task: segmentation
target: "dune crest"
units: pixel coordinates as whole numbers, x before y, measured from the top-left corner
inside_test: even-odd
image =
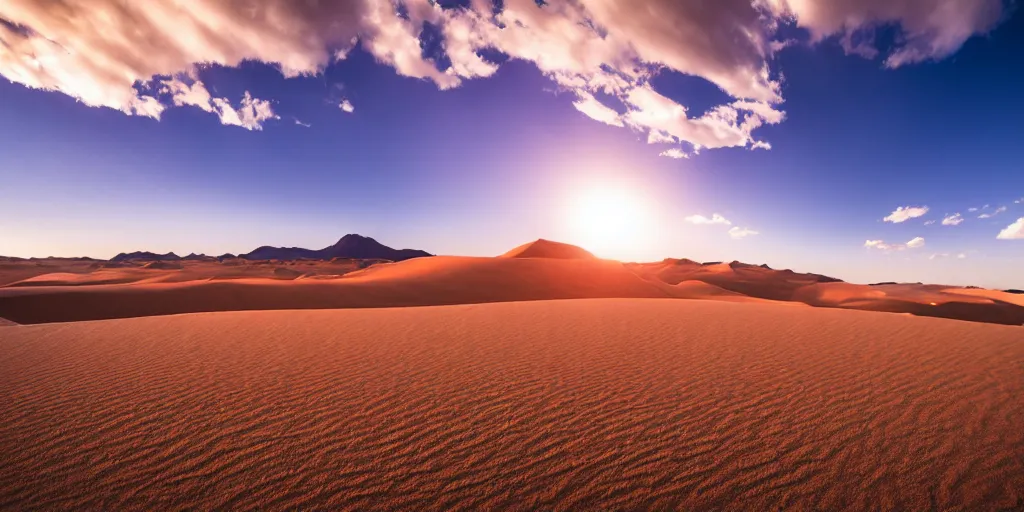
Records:
[[[593,254],[577,246],[543,239],[538,240],[519,246],[503,254],[498,257],[505,258],[538,258],[561,259],[597,259]]]
[[[599,259],[580,247],[541,239],[515,248],[499,257],[419,257],[397,262],[385,259],[335,256],[325,260],[304,258],[255,260],[242,257],[214,260],[204,258],[146,262],[134,259],[111,265],[84,259],[8,260],[0,265],[0,315],[23,324],[104,319],[214,311],[398,307],[580,298],[663,298],[741,302],[775,301],[793,304],[931,316],[1019,326],[1024,324],[1024,302],[1020,294],[936,285],[881,283],[869,285],[846,283],[831,277],[736,262],[701,262],[670,258],[654,263],[626,263]],[[373,239],[349,234],[330,250],[376,252],[380,245]]]

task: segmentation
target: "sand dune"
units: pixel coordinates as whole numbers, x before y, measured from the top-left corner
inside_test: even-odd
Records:
[[[546,240],[540,239],[517,247],[498,257],[507,258],[541,258],[564,259],[596,259],[593,254],[577,246]]]
[[[1019,328],[855,311],[701,301],[631,300],[581,300],[373,310],[237,312],[3,328],[0,350],[0,458],[0,509],[197,509],[672,510],[1010,510],[1024,505],[1024,343]]]
[[[946,294],[966,295],[985,298],[1013,304],[1024,307],[1024,295],[1005,292],[1003,291],[974,288],[947,288],[943,290]]]
[[[589,260],[447,257],[411,259],[400,263],[377,265],[333,279],[242,279],[152,283],[124,285],[7,287],[0,289],[0,316],[24,324],[119,318],[198,312],[253,310],[392,307],[557,299],[626,297],[643,298],[668,298],[674,293],[669,285],[645,281],[615,261]]]
[[[97,263],[76,261],[4,262],[0,266],[0,315],[23,324],[119,318],[181,313],[244,310],[351,308],[445,305],[512,301],[587,298],[653,298],[706,299],[735,302],[780,301],[814,306],[914,314],[1020,326],[1024,323],[1024,302],[1019,295],[993,291],[915,284],[858,285],[815,274],[806,274],[741,263],[698,263],[690,260],[668,259],[657,263],[629,264],[597,259],[579,247],[539,239],[495,258],[449,257],[416,258],[397,263],[351,259],[279,261],[273,260],[174,261],[169,269],[151,268],[165,263],[132,264],[124,268],[91,268]]]

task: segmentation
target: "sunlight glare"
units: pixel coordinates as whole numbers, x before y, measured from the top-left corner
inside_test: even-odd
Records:
[[[585,190],[575,198],[571,211],[571,223],[574,239],[583,247],[601,258],[628,259],[633,257],[650,241],[646,235],[650,231],[651,217],[648,206],[636,192],[624,187],[603,186]]]

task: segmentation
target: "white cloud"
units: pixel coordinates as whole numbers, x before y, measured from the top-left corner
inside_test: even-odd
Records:
[[[907,206],[909,207],[899,207],[889,215],[882,219],[886,222],[899,223],[905,222],[907,220],[920,217],[926,214],[929,210],[928,206],[914,207]]]
[[[929,256],[929,260],[933,260],[947,257],[950,255],[947,253],[937,253]]]
[[[1002,2],[998,0],[925,1],[919,0],[833,0],[826,2],[810,0],[766,0],[777,10],[788,10],[797,19],[797,24],[810,30],[813,40],[820,40],[830,36],[839,36],[847,52],[874,59],[880,50],[874,43],[874,29],[897,24],[896,43],[885,58],[885,65],[893,68],[912,63],[941,59],[955,53],[967,39],[976,34],[982,34],[992,29],[998,21],[1002,12]],[[855,36],[864,39],[860,44],[851,44]]]
[[[895,250],[900,251],[908,249],[913,249],[923,247],[925,244],[925,239],[922,237],[916,237],[904,244],[891,244],[887,243],[882,240],[867,240],[864,244],[864,248],[879,249],[877,250],[888,251]]]
[[[979,209],[975,207],[968,208],[967,212],[977,212]]]
[[[995,217],[1001,213],[1006,212],[1008,208],[1005,206],[1001,206],[997,208],[991,213],[984,213],[978,216],[979,219],[985,219]]]
[[[573,103],[575,108],[592,119],[614,126],[621,127],[624,125],[617,112],[598,101],[591,93],[584,91],[579,91],[579,100]]]
[[[353,104],[347,99],[345,99],[339,104],[339,108],[343,111],[347,113],[353,113],[355,109]]]
[[[942,225],[947,226],[956,226],[962,223],[964,220],[960,213],[956,213],[945,217],[942,221]]]
[[[935,224],[936,222],[936,220],[927,220],[929,221],[925,221],[924,224],[925,226],[929,226]]]
[[[692,224],[705,225],[731,225],[732,223],[721,215],[716,213],[714,213],[710,219],[702,215],[694,215],[686,217],[684,220]]]
[[[752,134],[753,130],[765,124],[775,124],[781,121],[784,114],[763,103],[737,102],[731,105],[720,105],[710,110],[697,119],[689,117],[687,108],[659,93],[647,84],[634,88],[625,94],[625,102],[634,108],[624,115],[625,122],[637,129],[654,133],[657,138],[664,139],[666,135],[675,140],[688,142],[697,148],[747,147],[757,143]],[[768,144],[759,144],[758,147],[769,148]],[[770,116],[765,118],[762,114]]]
[[[960,253],[957,255],[957,259],[965,259],[967,258],[967,254],[965,253]]]
[[[297,125],[302,126],[308,128],[312,126],[311,123],[305,123],[303,122],[298,119],[294,119],[294,123]]]
[[[403,76],[431,81],[440,89],[456,88],[466,80],[492,76],[499,66],[481,57],[480,50],[495,49],[515,60],[530,62],[564,89],[577,94],[576,109],[599,121],[644,132],[651,142],[691,143],[694,153],[703,148],[741,147],[768,149],[772,146],[754,135],[761,126],[784,122],[782,90],[773,54],[786,44],[773,40],[779,21],[790,20],[810,31],[813,43],[834,35],[844,37],[881,26],[894,28],[896,44],[885,60],[889,66],[949,56],[969,37],[989,31],[1001,12],[1000,0],[837,0],[825,3],[802,0],[717,0],[713,2],[645,0],[641,6],[626,0],[550,0],[540,7],[535,0],[505,0],[497,11],[490,0],[471,0],[467,8],[445,8],[429,0],[405,0],[401,17],[391,0],[304,1],[254,0],[232,2],[91,0],[87,2],[39,0],[6,0],[0,4],[0,30],[0,75],[24,86],[62,92],[90,106],[115,108],[127,114],[159,118],[167,107],[197,107],[218,115],[222,122],[255,129],[276,116],[267,101],[246,96],[237,108],[223,98],[212,98],[198,80],[177,91],[169,102],[157,93],[162,77],[193,74],[197,65],[237,66],[244,61],[257,61],[276,66],[286,78],[320,73],[333,61],[345,59],[356,45]],[[707,80],[729,97],[693,118],[685,101],[667,98],[649,85],[649,78],[666,69]],[[425,22],[437,28],[450,67],[440,71],[436,59],[424,56],[421,41]],[[593,97],[600,90],[627,105],[627,114],[620,116]],[[872,46],[865,42],[847,48],[868,55]]]
[[[672,148],[662,152],[659,156],[669,157],[675,159],[687,159],[690,157],[685,152],[678,148]]]
[[[240,126],[249,130],[261,130],[263,121],[280,118],[272,111],[269,101],[253,98],[247,90],[238,109],[233,109],[225,99],[215,97],[212,101],[222,123],[228,125]]]
[[[997,235],[997,239],[1007,240],[1016,239],[1024,239],[1024,217],[1021,217],[1015,222],[1011,224],[1004,229]]]
[[[1024,203],[1024,198],[1020,198],[1022,199],[1015,200],[1014,203],[1015,204],[1020,204]]]
[[[759,234],[759,232],[752,230],[748,228],[743,228],[735,226],[730,228],[728,232],[730,236],[734,239],[741,239],[746,237]]]

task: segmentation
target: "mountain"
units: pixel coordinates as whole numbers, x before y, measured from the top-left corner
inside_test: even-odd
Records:
[[[135,251],[137,252],[125,253],[121,253],[110,259],[111,262],[119,262],[129,260],[165,261],[177,261],[182,259],[179,256],[172,252],[164,254],[158,254],[146,251]]]
[[[181,258],[184,261],[215,261],[218,259],[211,256],[208,256],[204,254],[200,254],[190,253],[190,254]]]
[[[333,245],[317,250],[313,250],[295,247],[287,248],[267,246],[262,246],[247,254],[241,254],[237,257],[252,260],[268,260],[272,259],[283,260],[309,259],[330,260],[334,258],[379,259],[395,261],[400,261],[433,255],[422,250],[406,249],[394,249],[384,245],[369,237],[365,237],[357,234],[347,234]]]

